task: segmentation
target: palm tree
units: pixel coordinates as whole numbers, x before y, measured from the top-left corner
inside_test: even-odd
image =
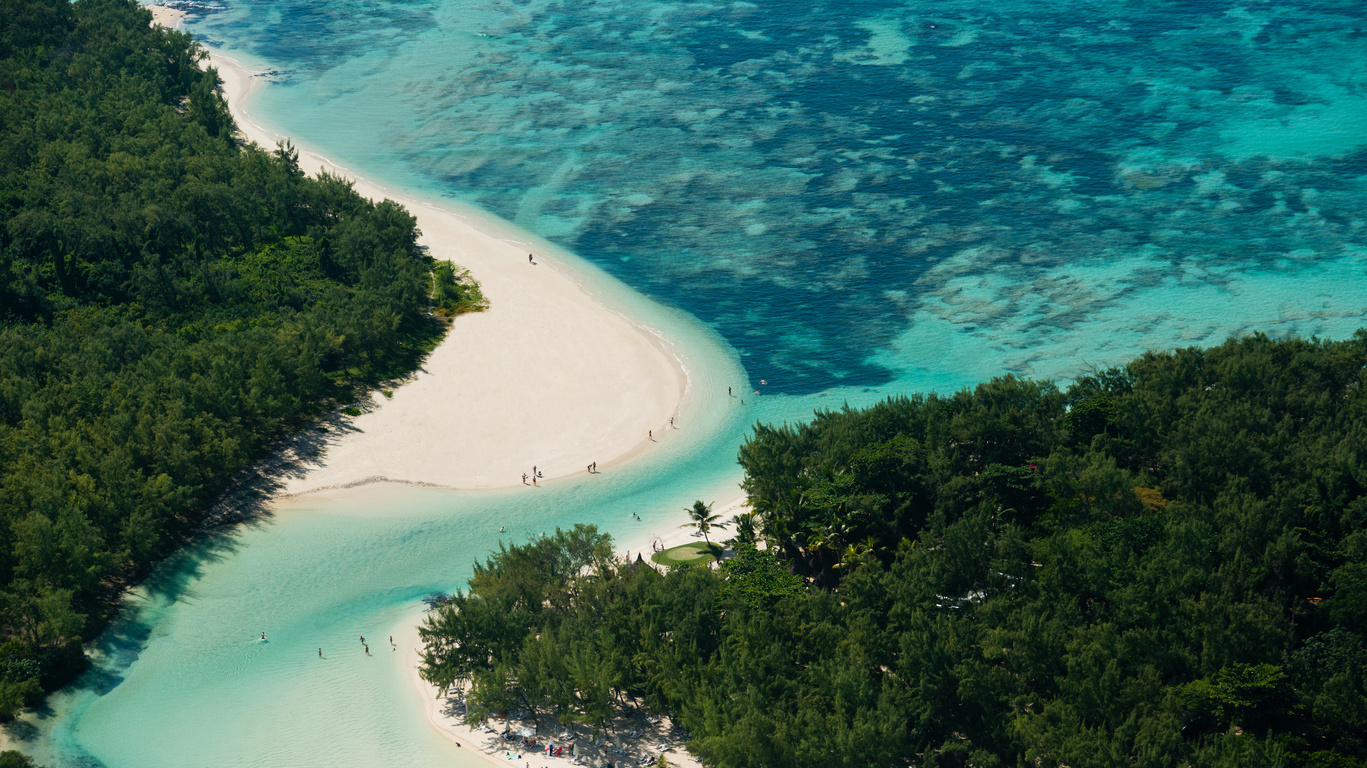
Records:
[[[703,536],[710,547],[710,540],[707,535],[709,530],[714,528],[721,529],[727,528],[727,524],[718,522],[721,516],[712,514],[711,510],[712,504],[705,504],[700,500],[696,500],[692,507],[686,509],[692,521],[679,526],[684,528],[691,527],[696,527]]]
[[[852,569],[868,559],[875,551],[878,543],[876,538],[870,534],[863,542],[850,544],[845,549],[841,557],[841,561],[834,566],[837,569]]]
[[[791,489],[775,498],[751,498],[751,506],[759,516],[762,537],[768,541],[771,547],[780,548],[792,558],[797,559],[801,556],[801,529],[806,517],[807,498],[800,489]]]
[[[734,515],[730,524],[734,526],[736,534],[732,541],[739,545],[755,547],[758,537],[758,527],[755,511]]]

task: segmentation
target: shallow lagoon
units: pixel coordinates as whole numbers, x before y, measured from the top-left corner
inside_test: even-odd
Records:
[[[1005,372],[1065,377],[1151,349],[1216,342],[1245,331],[1342,337],[1366,323],[1367,49],[1359,3],[1002,4],[609,2],[442,0],[402,3],[232,0],[223,11],[191,18],[190,30],[277,73],[253,111],[364,175],[429,196],[479,206],[557,243],[648,296],[700,318],[714,333],[643,302],[638,313],[696,353],[698,384],[716,390],[730,379],[768,380],[744,408],[712,391],[705,407],[730,410],[714,426],[618,473],[526,493],[459,494],[389,488],[303,500],[184,554],[133,597],[126,618],[102,638],[98,669],[17,734],[53,766],[436,765],[470,760],[427,726],[398,654],[377,638],[410,638],[425,594],[462,584],[472,560],[497,545],[500,524],[516,539],[575,522],[596,522],[627,542],[655,535],[665,514],[698,498],[723,501],[735,495],[735,450],[752,422],[801,418],[815,408],[868,403],[890,392],[952,389]]]

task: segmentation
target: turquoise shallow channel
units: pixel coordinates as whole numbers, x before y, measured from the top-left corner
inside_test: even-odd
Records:
[[[677,449],[586,482],[564,481],[539,492],[457,493],[386,487],[292,501],[258,522],[212,536],[163,566],[98,643],[95,670],[9,733],[40,760],[58,766],[454,766],[479,764],[429,727],[403,655],[384,640],[410,641],[426,595],[462,585],[472,562],[498,544],[579,522],[596,523],[624,542],[650,538],[673,509],[737,495],[736,449],[754,421],[800,420],[816,408],[866,404],[891,393],[955,389],[1003,373],[1065,378],[1154,349],[1219,343],[1233,333],[1344,337],[1367,323],[1367,12],[1361,2],[711,2],[443,0],[218,0],[193,9],[187,28],[211,45],[271,73],[253,114],[359,173],[433,201],[478,207],[564,247],[592,274],[609,275],[653,300],[641,317],[692,351],[713,386],[732,377],[747,406],[708,396],[715,407],[735,409],[714,429],[681,438]]]

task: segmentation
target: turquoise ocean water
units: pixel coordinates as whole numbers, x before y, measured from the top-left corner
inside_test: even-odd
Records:
[[[165,566],[100,642],[98,667],[75,689],[9,732],[54,766],[422,766],[475,764],[427,726],[399,656],[376,638],[408,635],[426,593],[457,587],[506,526],[514,539],[575,522],[595,522],[626,541],[652,535],[669,509],[735,495],[735,449],[754,420],[795,420],[820,407],[867,403],[893,392],[949,390],[1004,372],[1063,378],[1149,350],[1213,343],[1246,331],[1342,338],[1367,322],[1367,13],[1359,2],[785,2],[216,0],[212,11],[193,13],[188,28],[213,45],[273,72],[253,114],[366,176],[428,198],[478,207],[563,247],[606,294],[631,288],[654,300],[631,305],[690,352],[710,416],[666,451],[592,484],[566,481],[541,492],[468,494],[378,488],[338,499],[306,498],[257,525],[222,534]],[[741,407],[714,391],[730,382],[763,391]],[[372,658],[360,652],[358,635],[372,638]]]

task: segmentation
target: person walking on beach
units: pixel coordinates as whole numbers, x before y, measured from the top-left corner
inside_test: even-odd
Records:
[[[523,473],[522,476],[522,481],[524,485],[526,485],[528,476],[527,473]]]
[[[533,265],[534,263],[532,254],[528,254],[529,265]]]
[[[674,430],[674,422],[675,420],[672,416],[669,421],[670,428]]]
[[[537,476],[533,474],[532,479],[532,483],[534,487],[537,487]]]
[[[648,437],[650,441],[653,441],[653,432],[652,430],[648,430]]]

